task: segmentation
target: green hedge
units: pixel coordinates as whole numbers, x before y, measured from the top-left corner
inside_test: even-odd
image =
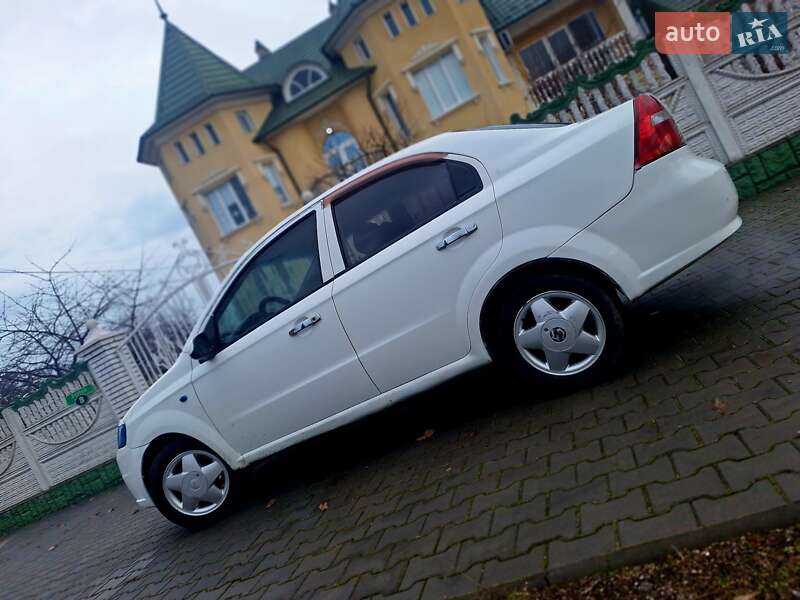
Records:
[[[119,485],[122,481],[121,475],[115,461],[111,461],[85,472],[7,510],[0,514],[0,536],[4,535],[13,530],[22,527],[89,497],[96,495],[105,490]]]
[[[736,185],[740,198],[747,198],[759,193],[770,189],[794,177],[800,176],[800,132],[799,132],[740,161],[728,165],[728,170]]]

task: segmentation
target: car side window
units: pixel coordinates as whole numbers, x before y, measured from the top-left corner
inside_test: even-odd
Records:
[[[391,174],[354,192],[350,195],[333,203],[333,215],[346,268],[354,267],[481,190],[483,186],[479,173],[471,165],[458,161],[442,160],[433,163],[411,167]]]
[[[217,328],[217,336],[221,346],[226,347],[322,286],[322,279],[317,237],[316,213],[312,212],[285,231],[258,253],[239,274],[214,312]]]

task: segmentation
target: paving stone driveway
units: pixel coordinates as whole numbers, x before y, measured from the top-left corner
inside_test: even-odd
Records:
[[[0,598],[48,598],[363,598],[367,597],[442,598],[525,577],[571,573],[569,568],[593,557],[625,556],[625,550],[670,537],[708,531],[756,513],[795,510],[800,494],[800,274],[800,180],[795,180],[792,191],[771,193],[741,206],[746,225],[732,240],[636,305],[631,323],[635,351],[626,373],[607,385],[566,397],[541,399],[536,390],[508,387],[492,368],[475,373],[368,420],[289,452],[252,476],[253,498],[248,506],[214,529],[191,534],[170,525],[153,511],[136,511],[122,487],[19,531],[0,544]],[[425,429],[436,429],[432,437],[415,441]]]

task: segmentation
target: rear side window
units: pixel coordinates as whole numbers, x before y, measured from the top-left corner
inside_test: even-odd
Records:
[[[333,213],[345,265],[348,269],[354,267],[481,190],[483,186],[479,175],[473,166],[464,163],[445,160],[413,167],[397,172],[370,184],[333,204]]]

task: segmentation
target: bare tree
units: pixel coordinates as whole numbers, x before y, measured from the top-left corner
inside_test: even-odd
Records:
[[[143,257],[137,269],[102,272],[77,271],[65,266],[68,251],[48,267],[42,267],[34,264],[31,270],[17,272],[16,276],[28,278],[28,290],[20,295],[12,295],[0,289],[0,407],[34,389],[45,379],[64,375],[76,362],[75,351],[84,341],[88,332],[85,324],[92,318],[110,328],[133,328],[149,288],[145,275],[145,262]]]

